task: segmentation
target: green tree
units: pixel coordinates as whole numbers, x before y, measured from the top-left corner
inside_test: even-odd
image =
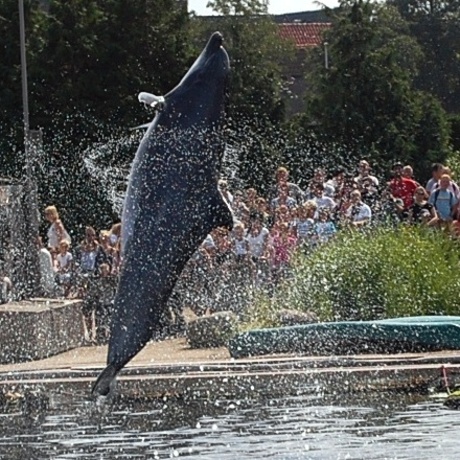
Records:
[[[63,216],[70,227],[76,228],[78,224],[104,222],[111,218],[108,205],[98,183],[91,182],[84,163],[88,148],[95,148],[102,142],[125,135],[128,127],[144,122],[148,116],[138,103],[136,95],[140,91],[166,93],[180,80],[190,61],[189,16],[183,5],[175,0],[108,0],[104,2],[93,0],[50,0],[44,11],[39,0],[26,0],[26,31],[29,84],[30,120],[32,128],[43,127],[45,150],[40,158],[38,170],[42,204],[55,204],[61,208]],[[23,147],[18,12],[16,0],[0,0],[0,47],[2,54],[0,73],[2,77],[0,117],[2,160],[2,174],[21,175],[21,163],[17,161]],[[135,148],[128,153],[133,157]]]
[[[313,88],[309,94],[308,115],[311,120],[319,123],[319,131],[330,139],[364,151],[369,155],[385,161],[396,159],[418,165],[418,160],[426,149],[422,144],[420,130],[426,129],[422,119],[423,94],[413,90],[413,80],[417,74],[417,65],[421,55],[420,47],[410,35],[408,26],[394,7],[365,0],[342,0],[337,14],[333,18],[333,26],[325,35],[329,48],[331,67],[324,69],[322,50],[316,49],[310,57],[311,70],[308,79]],[[438,137],[434,136],[429,146],[430,151],[437,151],[441,157],[447,153],[448,137],[444,129],[445,121],[443,111],[430,100],[430,104],[425,104],[425,108],[437,112],[430,115],[423,114],[439,124],[429,127],[441,132]]]
[[[444,108],[450,112],[460,113],[460,81],[458,77],[460,73],[460,0],[445,1],[439,0],[388,0],[388,3],[397,7],[403,17],[409,22],[411,31],[423,50],[424,58],[420,64],[420,72],[416,80],[416,84],[419,89],[433,93],[442,103]]]
[[[17,0],[0,0],[0,79],[1,83],[0,88],[0,152],[2,160],[0,164],[0,175],[7,176],[20,176],[22,172],[23,159],[20,152],[23,148],[24,133],[23,128],[23,108],[21,78],[20,40],[19,29],[19,9]],[[38,0],[26,0],[24,4],[26,31],[26,38],[40,28],[40,22],[43,17],[43,11],[38,8]],[[28,58],[30,58],[30,50],[28,50]]]
[[[280,38],[276,24],[272,20],[267,14],[267,2],[263,0],[215,0],[208,3],[211,8],[222,16],[215,24],[211,23],[206,26],[206,32],[209,33],[209,28],[218,25],[225,38],[225,44],[230,54],[232,66],[231,94],[229,111],[230,115],[247,121],[251,124],[263,124],[267,122],[278,122],[284,118],[284,108],[281,94],[283,86],[280,63],[282,56],[288,51],[288,44]]]
[[[198,37],[207,36],[216,29],[222,31],[231,62],[231,75],[227,116],[229,132],[228,137],[239,153],[239,176],[246,184],[257,185],[268,181],[276,164],[279,153],[273,142],[274,127],[284,120],[283,83],[281,63],[283,57],[291,54],[291,44],[283,40],[279,35],[277,26],[267,12],[267,2],[263,0],[215,0],[207,3],[219,16],[213,19],[197,20]]]
[[[179,80],[185,69],[189,53],[187,34],[188,15],[175,0],[146,1],[142,0],[109,0],[102,2],[95,0],[75,0],[71,2],[56,0],[50,3],[47,26],[42,48],[38,50],[35,64],[37,84],[33,86],[38,103],[45,108],[44,115],[61,113],[68,117],[69,112],[90,112],[99,119],[110,121],[121,126],[138,118],[139,110],[136,95],[140,91],[166,92]]]
[[[416,91],[417,113],[417,118],[418,124],[415,131],[415,143],[417,150],[412,159],[415,171],[419,174],[428,175],[433,162],[444,162],[450,153],[451,148],[450,143],[452,126],[439,100],[434,95],[424,92]]]

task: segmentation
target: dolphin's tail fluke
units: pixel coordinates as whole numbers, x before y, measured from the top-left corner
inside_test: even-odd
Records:
[[[107,396],[110,392],[118,370],[116,369],[114,365],[110,364],[104,369],[97,379],[92,389],[92,396]]]

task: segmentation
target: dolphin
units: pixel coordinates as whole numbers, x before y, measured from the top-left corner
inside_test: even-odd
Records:
[[[122,265],[113,310],[107,360],[107,366],[99,376],[92,389],[93,395],[108,395],[117,374],[147,343],[158,326],[176,282],[189,259],[212,229],[222,226],[231,229],[233,225],[233,214],[217,187],[224,147],[220,131],[223,125],[227,83],[230,70],[229,57],[222,45],[223,37],[219,32],[215,32],[195,62],[177,86],[163,97],[141,92],[138,99],[145,104],[154,107],[159,111],[149,126],[139,146],[131,168],[122,215]]]

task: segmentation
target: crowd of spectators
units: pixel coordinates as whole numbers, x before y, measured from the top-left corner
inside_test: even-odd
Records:
[[[450,170],[442,164],[433,164],[432,177],[425,186],[416,181],[411,165],[393,164],[390,180],[384,182],[371,173],[371,166],[367,160],[360,160],[356,174],[351,175],[341,169],[331,172],[318,168],[304,189],[289,180],[289,171],[284,167],[278,168],[272,185],[263,194],[256,189],[232,190],[226,180],[219,180],[218,188],[234,213],[234,226],[232,230],[217,228],[208,235],[189,262],[171,299],[171,309],[175,317],[181,319],[181,309],[185,302],[198,314],[215,310],[217,304],[223,309],[231,308],[236,296],[249,286],[262,288],[271,293],[279,281],[288,275],[292,256],[295,250],[308,251],[316,250],[331,239],[343,228],[360,230],[373,225],[419,224],[432,228],[441,228],[455,236],[460,235],[460,189],[451,177]],[[121,224],[117,223],[109,230],[96,231],[93,227],[86,227],[84,239],[78,244],[73,245],[55,206],[45,208],[45,216],[50,224],[46,247],[39,241],[42,287],[46,294],[83,298],[85,305],[83,312],[86,340],[106,340],[108,318],[121,262],[120,253],[120,240]]]
[[[442,228],[457,237],[459,226],[459,211],[460,189],[451,176],[449,168],[439,164],[432,165],[432,177],[424,187],[414,177],[411,165],[393,164],[390,181],[382,182],[371,173],[371,167],[368,161],[360,160],[356,175],[350,175],[341,169],[330,173],[320,168],[315,170],[312,178],[304,190],[289,180],[289,171],[283,167],[278,168],[273,186],[269,190],[266,196],[262,196],[254,189],[230,192],[226,180],[219,181],[219,188],[233,210],[237,222],[233,231],[228,233],[225,242],[231,252],[239,259],[246,258],[250,264],[257,266],[262,261],[269,262],[275,281],[288,265],[295,247],[311,251],[334,237],[338,230],[345,228],[358,229],[373,225],[385,224],[396,225],[400,223],[425,225],[434,228]],[[203,243],[204,247],[210,246],[222,251],[216,244],[212,245],[213,233],[209,240]]]
[[[120,264],[120,244],[121,224],[117,223],[108,230],[101,230],[98,234],[92,226],[85,227],[85,235],[79,244],[73,245],[69,234],[66,230],[55,206],[49,206],[44,210],[45,218],[50,224],[47,234],[47,245],[44,245],[40,237],[37,242],[39,256],[42,294],[50,297],[83,298],[83,320],[86,342],[104,342],[108,337],[109,318],[111,305],[114,298]]]

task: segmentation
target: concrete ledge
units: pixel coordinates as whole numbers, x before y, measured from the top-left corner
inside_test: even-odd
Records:
[[[149,343],[120,374],[118,381],[118,397],[151,399],[167,397],[182,398],[245,398],[308,394],[325,395],[329,397],[343,397],[345,393],[363,394],[379,391],[385,392],[424,393],[430,388],[445,388],[446,378],[451,389],[460,382],[460,351],[452,351],[382,355],[328,356],[311,357],[291,355],[250,358],[238,360],[231,359],[226,348],[212,349],[189,349],[184,338]],[[82,347],[43,360],[17,364],[0,365],[0,406],[2,394],[25,394],[29,393],[45,395],[56,393],[83,395],[89,399],[91,386],[105,365],[107,347]]]
[[[15,363],[45,358],[80,346],[83,335],[83,327],[81,313],[81,300],[32,299],[31,301],[13,302],[0,306],[0,364]]]

